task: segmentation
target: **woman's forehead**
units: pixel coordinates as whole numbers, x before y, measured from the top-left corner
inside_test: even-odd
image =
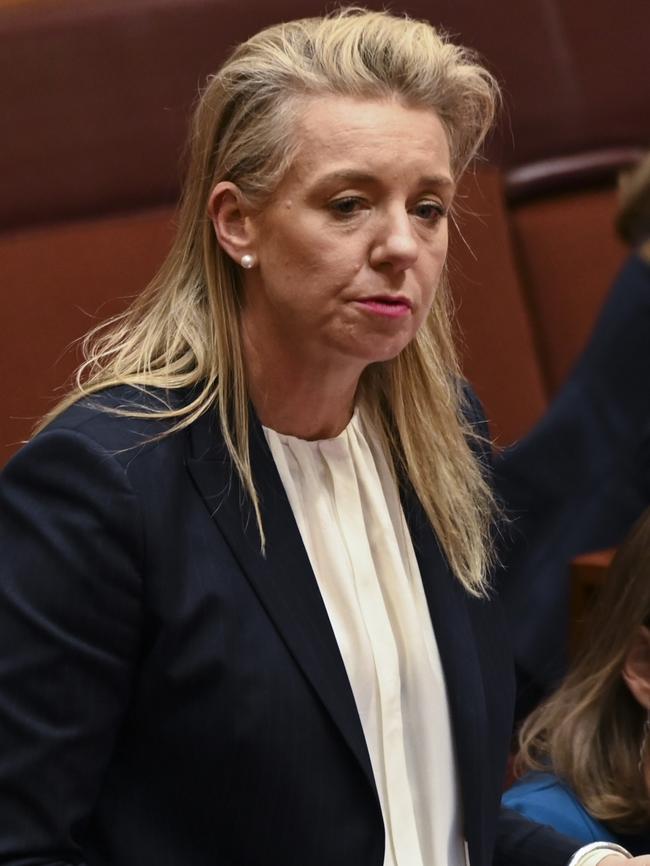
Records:
[[[366,171],[370,173],[409,167],[425,176],[445,178],[451,183],[450,156],[447,134],[434,109],[406,107],[395,100],[383,99],[360,99],[344,96],[309,98],[299,110],[294,132],[296,149],[293,171],[303,179],[324,174]]]

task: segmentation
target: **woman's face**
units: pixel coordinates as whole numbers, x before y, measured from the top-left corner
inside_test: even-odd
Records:
[[[254,241],[251,245],[259,265],[245,274],[243,324],[248,340],[261,354],[272,355],[274,345],[301,365],[345,365],[362,369],[369,363],[393,358],[412,340],[430,309],[445,261],[448,237],[447,216],[454,190],[447,137],[438,116],[431,110],[407,108],[393,101],[372,101],[335,96],[308,100],[297,127],[298,151],[294,162],[266,207],[252,219]]]

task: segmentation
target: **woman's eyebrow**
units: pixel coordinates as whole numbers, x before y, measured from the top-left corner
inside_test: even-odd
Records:
[[[341,182],[351,183],[366,184],[374,183],[379,184],[383,183],[381,177],[370,173],[354,169],[343,169],[330,172],[320,177],[316,178],[314,185],[317,189]],[[443,188],[450,191],[455,190],[455,184],[451,177],[445,174],[435,174],[421,177],[418,182],[418,187],[437,188]]]
[[[320,188],[343,182],[361,184],[378,183],[379,179],[374,175],[370,173],[354,169],[343,169],[333,171],[316,178],[314,186]]]

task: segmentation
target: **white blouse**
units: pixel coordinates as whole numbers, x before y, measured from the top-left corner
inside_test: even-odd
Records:
[[[444,677],[415,555],[394,479],[383,453],[368,431],[357,409],[347,428],[336,438],[311,442],[263,428],[323,597],[352,688],[369,753],[383,813],[386,835],[384,866],[463,866],[465,857],[454,749]]]

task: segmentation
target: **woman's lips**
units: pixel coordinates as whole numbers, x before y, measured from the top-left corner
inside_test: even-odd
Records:
[[[400,298],[393,298],[375,297],[357,300],[356,303],[372,314],[392,318],[399,318],[408,315],[411,311],[411,305],[406,299]]]

